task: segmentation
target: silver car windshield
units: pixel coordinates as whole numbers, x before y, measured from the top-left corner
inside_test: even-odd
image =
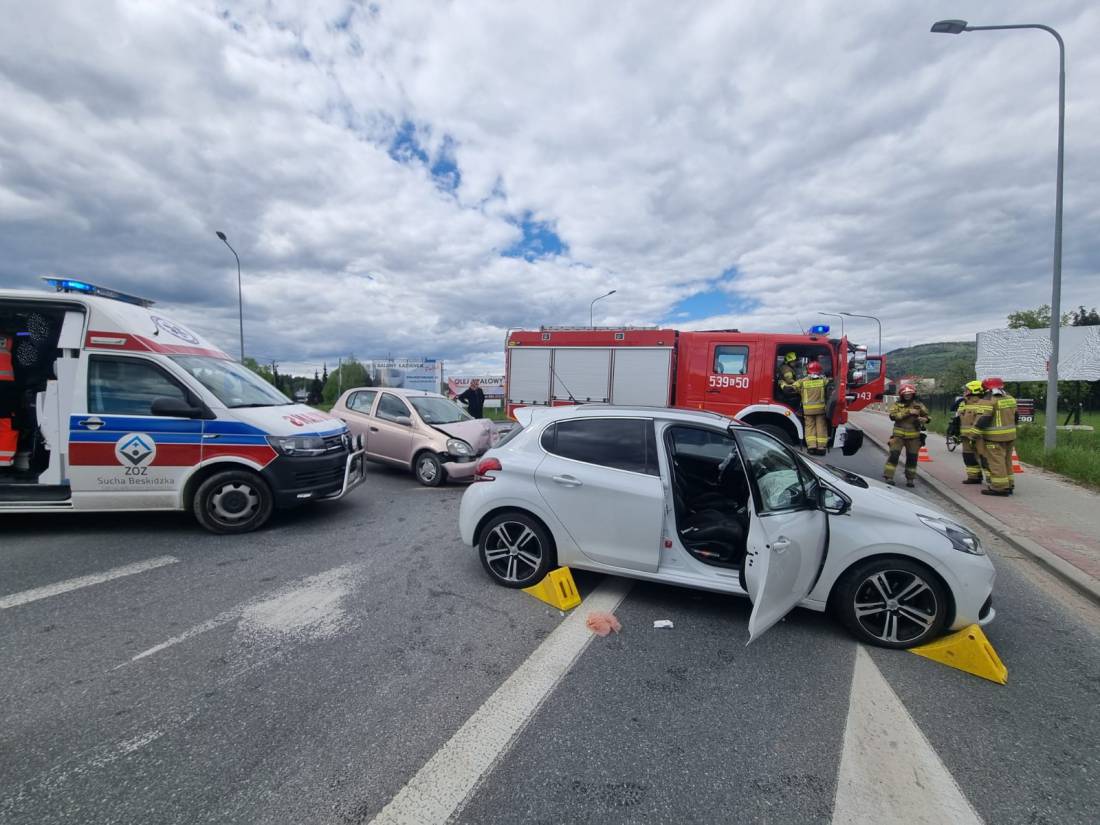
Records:
[[[455,423],[474,419],[457,404],[445,398],[428,396],[414,397],[408,399],[426,424],[444,424]]]
[[[182,356],[172,356],[172,360],[184,369],[229,408],[280,406],[294,403],[260,376],[237,362],[204,356]]]

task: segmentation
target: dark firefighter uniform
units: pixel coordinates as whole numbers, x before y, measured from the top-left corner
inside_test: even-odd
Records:
[[[804,430],[807,449],[811,454],[824,455],[827,450],[829,433],[826,412],[826,402],[829,380],[823,376],[817,364],[811,364],[807,376],[795,381],[793,385],[801,398]]]
[[[885,481],[890,484],[894,484],[894,476],[902,449],[906,451],[905,474],[907,486],[913,487],[917,473],[917,466],[921,441],[921,428],[930,418],[927,407],[916,399],[915,388],[908,395],[908,400],[905,400],[906,395],[904,387],[900,399],[890,408],[889,417],[894,423],[892,435],[888,443],[889,455],[884,470]]]
[[[781,390],[786,394],[796,395],[797,391],[794,386],[799,377],[796,370],[797,358],[796,354],[792,352],[786,354],[783,361],[777,369],[777,380]]]
[[[975,423],[982,414],[992,411],[991,407],[987,408],[982,399],[981,381],[973,381],[966,384],[964,399],[958,410],[959,432],[962,448],[962,456],[966,474],[965,484],[980,484],[982,480],[982,468],[979,458]]]
[[[1000,495],[1011,495],[1014,487],[1014,476],[1011,461],[1016,435],[1016,400],[996,386],[987,399],[983,398],[983,406],[991,407],[990,412],[984,412],[974,423],[982,445],[987,468],[988,490],[982,490],[983,494]]]

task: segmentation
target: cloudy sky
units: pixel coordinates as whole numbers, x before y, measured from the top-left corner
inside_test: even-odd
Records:
[[[231,352],[236,352],[236,264],[214,233],[224,229],[242,258],[247,352],[301,373],[342,354],[441,357],[455,370],[500,370],[506,328],[587,323],[591,298],[618,290],[596,305],[597,323],[786,330],[829,320],[815,313],[841,310],[882,316],[887,347],[961,338],[1002,325],[1007,312],[1050,301],[1058,55],[1053,39],[1038,31],[931,35],[930,22],[950,16],[982,23],[1045,22],[1062,30],[1068,48],[1064,304],[1100,305],[1100,6],[1090,0],[1044,1],[1041,21],[1027,2],[840,2],[435,2],[97,0],[88,3],[0,1],[0,286],[28,287],[46,273],[71,274],[155,299]],[[875,345],[873,322],[848,321],[849,336]]]

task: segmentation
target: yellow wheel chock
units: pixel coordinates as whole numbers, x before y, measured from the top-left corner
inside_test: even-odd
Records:
[[[1007,668],[1001,661],[988,639],[976,623],[928,644],[909,649],[910,652],[1000,684],[1007,684],[1008,678]]]
[[[549,572],[538,584],[523,589],[523,591],[548,604],[562,611],[572,609],[581,603],[581,598],[568,567],[561,567]]]

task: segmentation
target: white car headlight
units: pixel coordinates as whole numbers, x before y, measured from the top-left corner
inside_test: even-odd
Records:
[[[474,452],[471,446],[466,442],[462,440],[453,438],[447,440],[447,450],[450,454],[458,456],[472,456]]]
[[[279,453],[286,456],[316,456],[323,455],[326,451],[324,439],[319,436],[268,436],[267,441]]]
[[[975,555],[985,555],[984,550],[977,536],[963,526],[946,519],[921,514],[917,514],[919,519],[927,526],[945,536],[956,550]]]

